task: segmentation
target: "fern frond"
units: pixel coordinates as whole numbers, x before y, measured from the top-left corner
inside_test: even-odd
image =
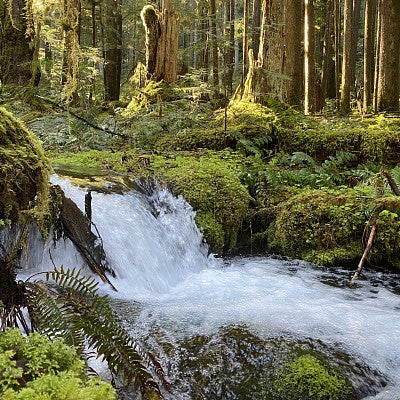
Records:
[[[30,293],[30,312],[32,321],[36,329],[50,337],[63,337],[67,344],[71,344],[77,347],[84,355],[85,346],[94,351],[107,362],[110,370],[113,374],[122,376],[126,382],[131,383],[143,393],[150,391],[156,392],[162,398],[158,382],[168,389],[168,384],[165,379],[161,365],[146,353],[121,326],[110,305],[107,296],[100,296],[97,292],[98,283],[91,277],[81,276],[81,271],[74,269],[70,270],[62,268],[44,274],[47,281],[26,282]]]

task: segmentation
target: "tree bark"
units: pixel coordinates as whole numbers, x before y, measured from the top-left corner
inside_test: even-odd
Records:
[[[288,104],[301,108],[303,99],[303,72],[302,35],[298,32],[302,32],[303,11],[302,2],[295,0],[285,0],[284,5],[284,19],[285,17],[284,26],[285,56],[285,75],[287,75],[289,79],[286,86],[286,100]]]
[[[34,34],[32,28],[27,35],[28,21],[31,26],[33,22],[27,20],[25,9],[27,5],[24,0],[0,0],[0,22],[1,26],[0,35],[0,83],[5,84],[26,85],[32,80],[32,62],[35,49],[31,46]]]
[[[352,82],[352,57],[354,26],[354,15],[353,0],[345,0],[344,5],[344,32],[343,55],[342,76],[341,83],[340,106],[340,111],[346,114],[350,113],[351,109],[350,102],[350,93]]]
[[[304,81],[305,86],[304,95],[304,110],[305,114],[309,114],[315,112],[315,52],[314,9],[313,0],[305,0],[305,9],[304,32],[304,49],[305,53],[304,62],[304,72],[305,76]]]
[[[244,0],[244,4],[243,27],[243,50],[242,55],[243,53],[242,62],[242,81],[243,83],[246,78],[246,77],[249,65],[249,18],[250,0]]]
[[[260,37],[261,17],[261,4],[262,6],[261,0],[255,0],[253,1],[252,22],[252,44],[251,48],[253,49],[253,53],[256,57],[257,56],[259,48]]]

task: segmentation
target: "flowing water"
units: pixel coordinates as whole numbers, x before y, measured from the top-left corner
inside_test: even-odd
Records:
[[[224,260],[208,255],[208,250],[194,222],[194,212],[182,198],[172,196],[167,190],[157,190],[150,197],[137,192],[122,194],[92,193],[93,220],[103,240],[107,256],[116,273],[116,278],[111,278],[119,293],[108,291],[113,298],[113,305],[123,320],[126,327],[160,359],[174,387],[178,389],[173,398],[182,399],[267,399],[269,394],[263,387],[265,380],[294,352],[315,354],[328,360],[346,374],[355,386],[358,398],[400,400],[400,276],[367,272],[355,286],[348,287],[349,272],[344,270],[328,271],[303,262],[263,257],[238,257]],[[49,243],[41,256],[34,256],[37,264],[39,257],[44,269],[51,263],[72,267],[84,264],[67,240],[54,248]],[[74,187],[68,181],[53,177],[54,183],[60,184],[68,195],[83,209],[85,190]]]

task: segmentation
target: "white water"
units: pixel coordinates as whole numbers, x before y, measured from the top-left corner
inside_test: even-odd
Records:
[[[145,325],[163,323],[177,334],[184,336],[197,333],[206,334],[225,324],[245,324],[266,337],[283,333],[294,336],[321,340],[326,344],[347,352],[387,377],[390,383],[388,389],[375,397],[383,400],[400,399],[400,297],[380,284],[372,284],[372,274],[363,279],[354,289],[341,284],[348,277],[344,275],[334,278],[340,283],[334,286],[323,283],[331,275],[301,262],[291,262],[268,258],[236,258],[225,262],[208,256],[202,237],[194,223],[194,213],[183,199],[174,197],[164,189],[153,196],[152,201],[158,213],[158,218],[143,195],[135,194],[124,195],[92,193],[93,219],[103,239],[106,253],[110,263],[118,275],[111,281],[118,289],[118,293],[110,295],[139,303],[141,312],[134,323],[141,325],[143,338],[147,335]],[[78,266],[83,262],[69,246],[52,251],[55,265]],[[54,178],[55,182],[62,186],[67,195],[83,208],[85,191],[72,187],[69,182]],[[49,260],[44,256],[44,264]]]

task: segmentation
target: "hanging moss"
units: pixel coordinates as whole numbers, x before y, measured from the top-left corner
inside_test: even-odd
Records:
[[[20,222],[29,218],[34,218],[40,227],[43,229],[48,216],[49,176],[51,167],[37,138],[9,113],[4,108],[0,108],[0,173],[1,177],[0,184],[0,225],[4,225],[5,221]]]

